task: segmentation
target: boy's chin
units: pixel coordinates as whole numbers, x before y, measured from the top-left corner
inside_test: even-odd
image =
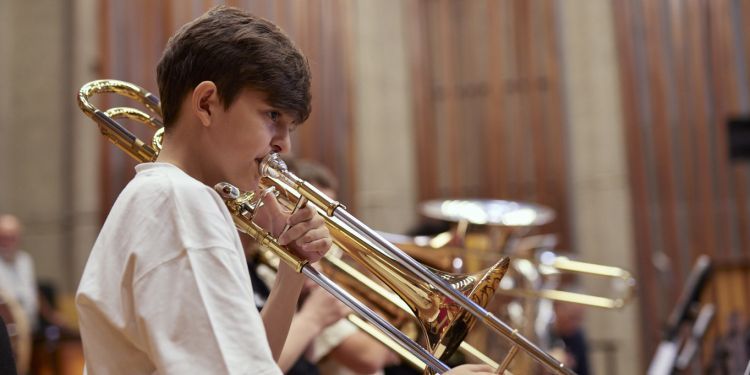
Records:
[[[239,187],[241,191],[254,191],[258,190],[259,184],[259,178],[254,177],[252,178],[248,178],[244,179],[241,183],[241,186],[237,186]]]

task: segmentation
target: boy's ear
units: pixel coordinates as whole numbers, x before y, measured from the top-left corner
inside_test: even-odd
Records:
[[[193,91],[192,96],[191,105],[194,112],[201,122],[203,126],[210,126],[212,118],[213,110],[214,112],[219,104],[220,106],[218,95],[217,86],[211,81],[203,81],[198,84]]]

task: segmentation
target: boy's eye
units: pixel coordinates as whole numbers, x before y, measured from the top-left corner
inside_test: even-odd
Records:
[[[275,122],[276,121],[281,117],[281,113],[277,111],[269,111],[268,114],[269,118],[273,121]]]

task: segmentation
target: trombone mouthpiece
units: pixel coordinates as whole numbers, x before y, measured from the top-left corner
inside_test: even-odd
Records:
[[[260,164],[260,175],[266,177],[276,178],[280,178],[283,173],[287,172],[288,168],[284,161],[279,157],[278,153],[273,152],[264,157]]]

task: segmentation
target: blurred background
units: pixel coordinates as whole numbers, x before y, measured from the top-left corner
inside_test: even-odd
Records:
[[[23,225],[20,247],[32,256],[37,281],[54,292],[54,305],[74,331],[75,319],[72,299],[89,252],[111,204],[133,174],[133,161],[103,138],[92,122],[78,110],[75,98],[80,86],[101,77],[127,80],[157,94],[155,67],[170,34],[217,3],[243,7],[280,25],[307,55],[313,72],[313,114],[294,136],[294,156],[318,160],[339,178],[339,198],[361,220],[377,230],[404,234],[422,222],[419,203],[433,199],[499,199],[534,203],[554,209],[556,219],[527,233],[556,235],[555,250],[583,261],[628,269],[637,282],[635,297],[620,309],[587,308],[583,326],[588,338],[592,373],[644,374],[664,337],[668,317],[686,289],[696,258],[705,253],[713,263],[713,274],[696,299],[717,309],[709,326],[700,336],[701,349],[688,370],[697,373],[710,366],[728,336],[746,337],[750,289],[750,170],[746,116],[750,116],[750,3],[739,0],[528,1],[388,0],[324,0],[234,1],[0,0],[0,212],[17,216]],[[588,293],[608,294],[609,283],[582,278],[576,285]],[[37,373],[62,373],[60,348],[46,346],[43,353],[58,356]],[[98,100],[102,107],[121,103],[119,98]]]

